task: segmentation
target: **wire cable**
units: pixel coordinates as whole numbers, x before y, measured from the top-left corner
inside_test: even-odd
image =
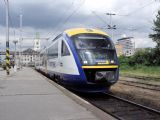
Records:
[[[106,21],[101,17],[94,11],[91,11],[92,13],[93,14],[100,20],[104,23],[106,24]]]
[[[67,15],[65,14],[69,13],[67,12],[71,10],[72,6],[74,6],[74,4],[76,0],[73,0],[71,4],[70,6],[69,4],[69,8],[68,6],[67,11],[66,9],[60,17],[59,15],[59,17],[56,21],[58,24],[57,23],[54,27],[56,30],[62,21],[63,23],[63,17]],[[48,34],[50,34],[49,32]]]
[[[60,25],[59,30],[64,26],[75,13],[80,9],[85,2],[85,0],[83,0],[82,4],[80,5],[78,6],[80,7],[78,7],[67,17],[66,18],[63,23],[62,25],[61,23],[61,27]],[[54,36],[60,31],[56,30],[58,31],[56,32],[50,37],[49,37],[50,39],[53,35]]]
[[[137,12],[138,12],[143,9],[153,4],[154,3],[156,2],[154,1],[152,1],[150,2],[139,8],[138,8],[135,10],[125,15],[122,16],[129,16]]]

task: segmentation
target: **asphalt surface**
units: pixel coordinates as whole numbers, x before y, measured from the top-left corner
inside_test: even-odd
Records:
[[[38,73],[32,69],[30,68],[22,68],[24,69],[14,73],[12,70],[11,75],[7,76],[6,75],[5,71],[0,71],[0,120],[100,120],[93,113],[89,111],[85,108],[74,101],[67,96],[57,88],[48,82]]]

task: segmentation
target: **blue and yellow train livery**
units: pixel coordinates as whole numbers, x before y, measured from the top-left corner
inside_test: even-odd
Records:
[[[63,85],[69,88],[77,91],[86,92],[105,92],[109,90],[110,86],[117,82],[117,81],[119,77],[119,68],[117,56],[115,48],[113,43],[108,35],[104,32],[96,29],[78,28],[75,28],[73,29],[69,29],[65,31],[61,34],[57,36],[49,46],[40,53],[39,59],[36,64],[36,69],[42,72]]]

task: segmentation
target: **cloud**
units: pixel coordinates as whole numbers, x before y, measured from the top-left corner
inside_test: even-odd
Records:
[[[136,41],[135,42],[135,47],[138,48],[152,47],[155,47],[156,45],[157,44],[150,39],[148,38],[136,38],[132,40]]]
[[[151,39],[148,38],[148,34],[152,32],[152,26],[151,22],[154,19],[158,9],[158,6],[156,2],[151,4],[149,3],[153,2],[149,0],[143,1],[145,0],[136,0],[132,1],[124,0],[101,0],[101,2],[98,0],[70,0],[66,2],[65,0],[58,0],[53,2],[53,0],[45,0],[47,1],[42,0],[36,1],[38,0],[29,0],[25,1],[19,0],[10,1],[10,13],[12,20],[13,27],[10,31],[11,39],[14,39],[13,32],[14,28],[16,31],[17,39],[19,36],[19,14],[22,13],[23,15],[23,37],[35,37],[36,31],[40,32],[41,37],[48,37],[53,36],[57,34],[66,29],[74,27],[88,27],[99,28],[103,27],[103,30],[110,34],[113,33],[107,29],[107,26],[110,22],[109,16],[105,16],[107,12],[113,12],[117,14],[112,17],[113,23],[117,26],[117,30],[113,30],[114,37],[114,41],[119,38],[120,38],[122,34],[126,34],[128,36],[132,36],[137,39],[137,46],[144,44],[143,46],[147,47],[150,46],[155,46]],[[0,42],[3,42],[5,46],[5,9],[4,5],[0,5],[0,38],[4,38]],[[103,22],[91,12],[94,11],[107,23]],[[30,41],[24,42],[27,46],[32,46],[34,42]]]

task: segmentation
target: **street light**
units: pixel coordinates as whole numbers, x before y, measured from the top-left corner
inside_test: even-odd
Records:
[[[15,63],[14,68],[15,73],[17,71],[17,67],[16,56],[16,44],[19,42],[16,40],[13,41],[13,42],[15,45],[15,46],[14,59],[14,65]]]

